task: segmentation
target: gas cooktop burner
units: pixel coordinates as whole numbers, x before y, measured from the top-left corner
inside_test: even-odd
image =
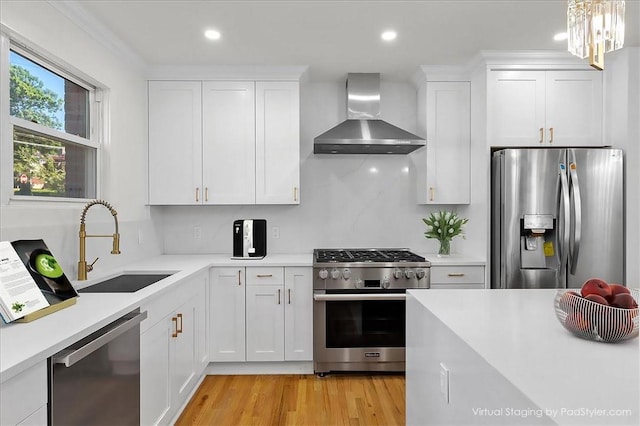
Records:
[[[315,263],[352,263],[357,262],[374,263],[385,262],[383,263],[396,262],[425,262],[424,258],[413,253],[406,249],[315,249]]]

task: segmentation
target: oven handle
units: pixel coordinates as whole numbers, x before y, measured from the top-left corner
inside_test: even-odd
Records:
[[[314,294],[314,301],[364,301],[397,300],[406,300],[406,293],[394,293],[392,294]]]

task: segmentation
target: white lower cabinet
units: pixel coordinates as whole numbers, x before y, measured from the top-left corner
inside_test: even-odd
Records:
[[[213,268],[212,275],[210,318],[211,341],[210,358],[211,362],[231,361],[312,361],[312,294],[311,267],[247,267],[245,268]],[[240,312],[245,314],[244,320],[240,320]]]
[[[245,267],[222,267],[211,269],[209,325],[210,333],[210,343],[209,356],[211,362],[237,362],[246,360],[245,339]]]
[[[284,312],[285,320],[285,343],[284,356],[286,361],[311,361],[313,357],[313,302],[312,269],[305,267],[285,267],[285,276]]]
[[[284,308],[282,301],[283,285],[248,285],[246,290],[247,323],[246,332],[247,354],[247,361],[284,361]]]
[[[485,267],[482,265],[462,265],[432,265],[430,271],[431,274],[430,283],[430,289],[481,289],[485,288]]]
[[[18,424],[18,426],[43,426],[48,424],[48,412],[47,405],[45,404]]]
[[[47,361],[43,360],[26,370],[0,384],[0,425],[4,426],[21,425],[47,425]]]
[[[202,349],[207,347],[206,317],[205,304],[208,278],[206,274],[200,274],[177,284],[177,288],[170,291],[140,309],[148,312],[148,323],[144,322],[141,331],[141,425],[166,424],[170,422],[193,389],[206,365],[207,355]]]

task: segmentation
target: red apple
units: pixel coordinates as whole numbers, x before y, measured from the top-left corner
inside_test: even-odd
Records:
[[[612,291],[608,283],[602,279],[596,278],[591,278],[584,283],[581,290],[581,294],[584,298],[588,295],[593,294],[598,295],[606,299],[606,298],[611,296]]]
[[[584,337],[591,337],[593,334],[593,328],[589,319],[585,317],[582,313],[578,312],[573,312],[568,314],[566,318],[564,323],[567,329],[577,336]]]
[[[630,293],[617,293],[612,299],[611,306],[628,309],[634,309],[638,307],[638,305]]]
[[[563,293],[558,302],[561,309],[566,313],[570,313],[574,311],[581,298],[580,294],[574,291],[568,291]]]
[[[605,297],[599,296],[601,295],[590,293],[592,294],[587,294],[584,298],[591,301],[604,305],[609,305]]]
[[[610,284],[609,285],[611,289],[611,294],[612,295],[607,298],[610,304],[613,300],[614,297],[618,294],[624,293],[625,294],[630,294],[630,292],[628,288],[623,285],[619,284],[612,284],[614,283]]]

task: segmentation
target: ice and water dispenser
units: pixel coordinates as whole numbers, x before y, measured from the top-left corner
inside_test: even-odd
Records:
[[[520,251],[521,269],[556,269],[558,265],[555,251],[557,246],[557,229],[553,215],[547,214],[526,214],[521,218],[520,241]]]

